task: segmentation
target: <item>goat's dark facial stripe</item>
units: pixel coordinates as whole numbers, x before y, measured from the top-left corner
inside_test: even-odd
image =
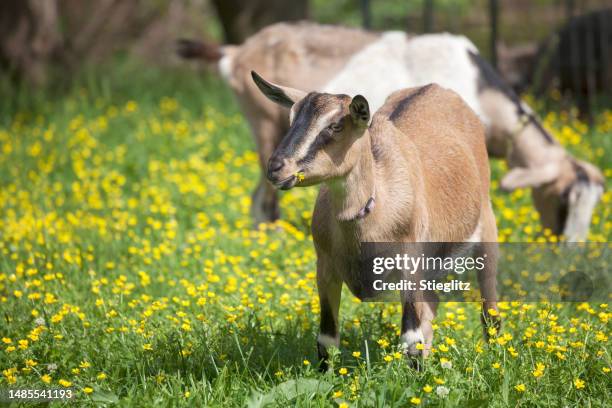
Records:
[[[279,154],[286,156],[295,158],[298,164],[303,164],[313,160],[317,152],[333,140],[333,130],[329,129],[328,125],[336,119],[338,107],[330,103],[330,95],[314,93],[310,93],[296,106],[296,110],[289,130],[284,138],[278,148]]]
[[[280,144],[279,148],[282,154],[290,156],[294,154],[302,143],[307,133],[312,120],[315,115],[317,110],[315,106],[316,98],[317,94],[311,93],[304,98],[295,115],[289,130]]]
[[[328,127],[319,132],[319,133],[315,139],[308,148],[308,149],[304,157],[297,161],[299,165],[308,163],[312,161],[315,157],[317,153],[334,140],[334,134],[333,130]]]
[[[313,143],[309,146],[305,156],[303,158],[299,159],[297,163],[300,165],[308,163],[312,161],[315,157],[318,151],[323,148],[333,140],[332,133],[329,129],[325,129],[319,133]]]
[[[577,180],[579,182],[587,183],[591,182],[586,171],[577,162],[573,161],[572,166],[575,172],[576,172]]]

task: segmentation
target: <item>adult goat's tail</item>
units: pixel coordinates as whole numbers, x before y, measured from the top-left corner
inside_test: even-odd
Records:
[[[212,63],[218,62],[223,56],[222,46],[218,44],[188,39],[178,39],[176,43],[176,51],[179,56],[185,59],[200,59]]]

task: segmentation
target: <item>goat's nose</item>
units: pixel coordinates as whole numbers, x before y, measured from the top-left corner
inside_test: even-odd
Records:
[[[270,173],[273,173],[279,171],[284,167],[284,160],[276,156],[274,156],[269,160],[268,169]]]

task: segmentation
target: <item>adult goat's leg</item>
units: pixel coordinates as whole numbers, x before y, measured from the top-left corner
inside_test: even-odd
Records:
[[[280,217],[280,213],[278,201],[278,194],[275,188],[268,181],[266,177],[268,162],[276,146],[282,137],[281,130],[276,122],[263,118],[258,121],[258,123],[253,126],[259,155],[260,169],[261,169],[259,182],[255,190],[252,195],[251,212],[255,225],[262,223],[275,221]]]
[[[418,358],[427,356],[430,352],[433,340],[433,332],[432,321],[435,316],[437,305],[437,298],[434,292],[420,292],[422,291],[411,292],[405,291],[401,293],[402,299],[402,314],[401,335],[400,339],[406,355],[413,360],[413,365],[418,368],[419,364]]]
[[[500,329],[501,323],[497,303],[498,298],[497,291],[497,268],[498,256],[497,232],[494,215],[489,206],[484,218],[483,227],[482,242],[478,244],[476,251],[476,256],[484,258],[484,267],[477,271],[478,276],[478,280],[482,301],[482,307],[481,318],[485,340],[488,340],[490,336],[489,329],[494,328],[496,332]]]
[[[320,371],[326,371],[328,367],[328,347],[339,347],[339,325],[338,316],[341,297],[342,282],[332,274],[327,262],[319,257],[317,261],[317,282],[320,306],[320,328],[317,343],[318,355],[320,364],[319,367]]]

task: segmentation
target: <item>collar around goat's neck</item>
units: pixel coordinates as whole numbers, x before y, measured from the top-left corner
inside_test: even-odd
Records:
[[[374,208],[375,206],[375,194],[373,193],[369,198],[366,203],[364,207],[361,209],[353,219],[354,220],[360,220],[368,216]]]
[[[360,209],[355,212],[356,209],[353,206],[352,212],[349,208],[345,208],[336,213],[337,220],[343,222],[351,222],[361,220],[367,217],[374,210],[376,203],[376,191],[374,187],[372,193],[367,199],[363,198],[362,199],[361,203],[363,203],[361,207],[356,207]]]
[[[337,220],[347,222],[361,220],[367,217],[374,209],[376,202],[376,180],[374,158],[371,150],[371,146],[369,134],[366,129],[366,133],[361,140],[361,152],[360,157],[355,165],[343,180],[330,184]]]

